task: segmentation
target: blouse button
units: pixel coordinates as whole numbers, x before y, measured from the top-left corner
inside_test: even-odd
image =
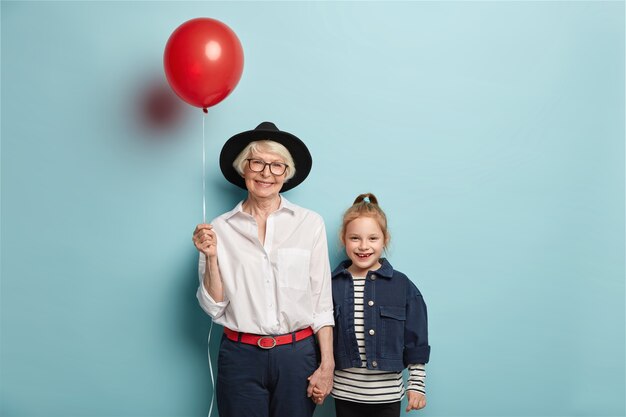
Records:
[[[369,335],[373,336],[374,334],[375,336],[375,331],[374,329],[370,329],[369,331]]]
[[[370,306],[370,307],[374,305],[374,303],[371,299],[369,302],[368,300],[368,306]]]

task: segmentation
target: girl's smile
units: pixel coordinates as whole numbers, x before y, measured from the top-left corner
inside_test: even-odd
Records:
[[[379,261],[385,246],[385,241],[383,232],[375,219],[371,217],[358,217],[347,224],[345,234],[343,237],[346,252],[353,264],[347,269],[352,275],[361,277],[366,275],[368,271],[380,269],[381,265]]]

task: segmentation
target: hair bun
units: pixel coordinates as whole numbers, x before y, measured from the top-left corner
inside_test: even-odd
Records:
[[[371,193],[363,193],[365,194],[360,194],[354,201],[353,205],[358,204],[364,202],[366,203],[378,205],[378,201],[375,195]]]

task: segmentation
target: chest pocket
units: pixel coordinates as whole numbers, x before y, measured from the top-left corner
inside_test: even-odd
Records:
[[[278,249],[278,262],[277,266],[278,284],[279,287],[305,290],[309,288],[310,282],[309,272],[310,270],[310,251],[302,249],[292,248]]]
[[[404,332],[406,317],[406,311],[404,306],[380,306],[380,316],[382,332],[382,336],[381,357],[392,359],[401,359],[403,355],[404,345]]]

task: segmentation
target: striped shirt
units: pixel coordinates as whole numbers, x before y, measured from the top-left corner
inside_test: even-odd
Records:
[[[332,391],[333,397],[338,399],[366,403],[384,403],[400,401],[404,397],[405,391],[402,372],[393,372],[370,370],[366,368],[366,361],[364,325],[363,300],[365,277],[353,277],[354,289],[354,317],[356,338],[362,363],[361,368],[350,368],[334,371],[334,385]],[[425,364],[410,364],[409,369],[409,375],[407,389],[417,391],[425,395],[424,383],[425,379]]]

